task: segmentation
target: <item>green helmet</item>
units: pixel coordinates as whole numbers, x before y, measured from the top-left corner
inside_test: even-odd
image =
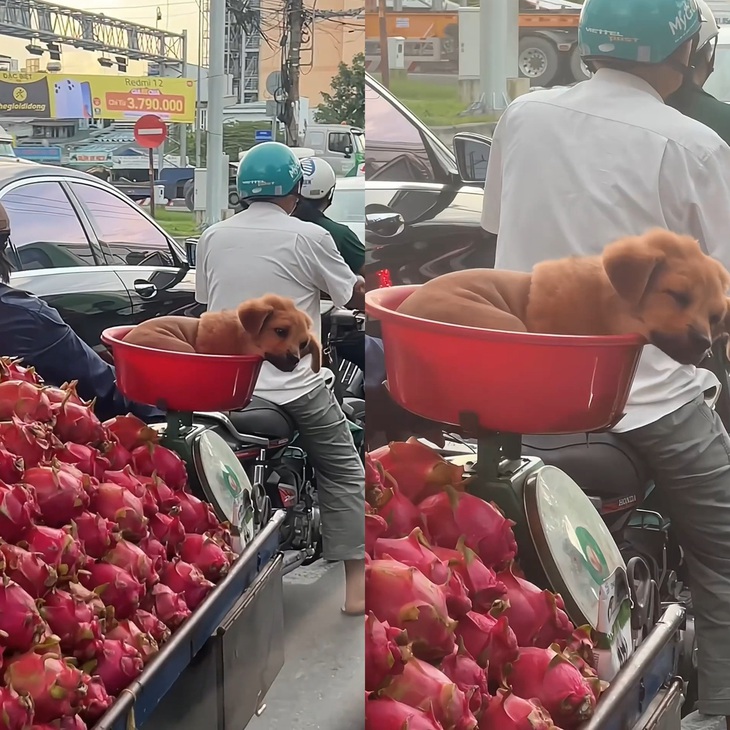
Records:
[[[581,11],[578,34],[580,55],[585,60],[595,60],[609,58],[642,63],[662,63],[686,42],[698,34],[702,21],[696,0],[586,0]]]
[[[292,150],[284,144],[276,142],[263,142],[247,152],[239,164],[237,174],[237,187],[240,198],[244,200],[253,200],[261,198],[270,198],[285,197],[297,191],[303,177],[303,172],[299,160]]]

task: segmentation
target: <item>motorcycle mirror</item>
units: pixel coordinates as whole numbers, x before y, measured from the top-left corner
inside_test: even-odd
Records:
[[[401,234],[405,227],[405,221],[402,215],[394,212],[388,213],[379,212],[377,213],[366,213],[366,230],[382,238],[390,238]]]
[[[188,238],[185,242],[186,253],[187,263],[190,268],[195,268],[196,264],[196,258],[197,240],[199,239],[193,238]]]

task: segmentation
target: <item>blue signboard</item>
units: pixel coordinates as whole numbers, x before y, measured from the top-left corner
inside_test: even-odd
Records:
[[[272,130],[255,130],[255,141],[260,142],[267,141],[271,141],[273,138],[272,134]]]
[[[61,164],[62,158],[62,149],[58,146],[22,146],[13,148],[18,158],[29,160],[40,163],[53,164]]]

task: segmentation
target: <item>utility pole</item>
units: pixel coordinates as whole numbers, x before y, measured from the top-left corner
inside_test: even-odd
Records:
[[[225,60],[226,0],[210,0],[208,108],[206,130],[207,151],[206,196],[206,218],[208,225],[219,222],[222,217],[224,200],[222,187],[225,173],[223,147],[223,100],[226,93]]]
[[[187,148],[188,126],[185,122],[179,125],[179,135],[180,133],[179,145],[180,167],[186,166],[187,162]],[[187,30],[183,30],[182,47],[182,56],[181,77],[186,78],[188,74],[188,66],[187,57],[188,47]]]
[[[300,91],[300,72],[302,35],[304,20],[303,0],[288,0],[287,9],[289,16],[289,26],[290,32],[288,62],[287,62],[289,78],[288,97],[286,101],[290,111],[289,117],[286,129],[287,145],[292,146],[299,146],[299,113]]]
[[[480,74],[485,110],[487,114],[503,111],[509,103],[507,79],[517,77],[518,50],[519,44],[519,0],[490,0],[480,4],[480,36],[481,40],[480,61]]]
[[[381,72],[381,82],[387,88],[389,88],[390,79],[389,74],[389,54],[387,30],[386,15],[386,0],[379,0],[378,7],[380,44],[381,58],[380,62]]]

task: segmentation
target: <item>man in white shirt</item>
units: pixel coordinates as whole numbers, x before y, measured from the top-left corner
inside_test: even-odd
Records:
[[[665,105],[664,100],[681,86],[702,24],[695,0],[585,0],[579,27],[581,53],[596,75],[572,88],[531,92],[509,105],[495,131],[487,175],[482,223],[485,229],[498,235],[496,268],[528,271],[541,260],[599,253],[610,241],[658,226],[697,238],[706,251],[730,267],[730,149],[712,130]],[[699,711],[704,714],[730,717],[730,440],[718,416],[706,404],[702,393],[718,384],[710,371],[677,364],[654,347],[646,346],[623,419],[615,429],[644,456],[666,500],[689,564],[699,652]]]
[[[311,317],[316,333],[321,340],[320,292],[326,292],[337,306],[362,303],[364,285],[346,264],[329,233],[319,226],[290,217],[298,201],[303,173],[298,159],[287,146],[274,142],[258,145],[248,152],[238,169],[239,196],[250,204],[245,211],[208,229],[197,244],[196,299],[211,311],[235,308],[242,301],[272,293],[293,299],[297,307]],[[265,361],[255,389],[255,394],[284,408],[297,424],[302,445],[316,471],[323,535],[323,557],[329,561],[344,561],[346,576],[345,613],[358,615],[364,613],[364,470],[344,414],[321,374],[311,370],[311,356],[306,356],[291,373],[281,372]]]

